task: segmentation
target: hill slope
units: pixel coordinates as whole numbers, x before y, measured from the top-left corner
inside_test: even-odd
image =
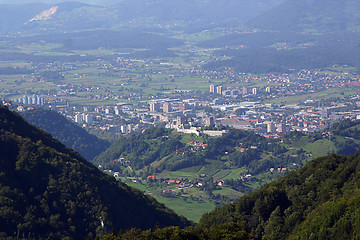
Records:
[[[76,153],[55,140],[48,134],[30,125],[19,116],[11,112],[6,107],[0,107],[0,114],[0,171],[0,234],[1,238],[9,237],[13,238],[38,239],[58,239],[66,237],[70,239],[82,239],[88,236],[92,237],[112,229],[135,227],[146,229],[153,227],[157,224],[161,226],[178,225],[183,226],[189,223],[151,198],[145,196],[140,192],[118,182],[113,178],[102,173]]]
[[[65,117],[55,111],[42,109],[43,108],[36,108],[38,109],[29,110],[21,113],[22,116],[30,123],[38,127],[43,129],[51,134],[55,138],[61,142],[68,147],[73,149],[81,154],[85,158],[89,161],[107,149],[110,145],[110,143],[104,140],[100,139],[93,135],[88,133],[85,129],[72,122]]]
[[[209,214],[205,214],[200,222],[201,227],[208,227],[227,222],[245,221],[256,239],[353,239],[357,239],[360,233],[359,220],[360,208],[358,200],[360,196],[359,190],[360,180],[360,155],[355,155],[348,157],[337,155],[331,155],[315,159],[299,170],[292,172],[276,181],[269,184],[256,191],[245,196],[235,203],[218,208]]]
[[[322,32],[345,31],[352,31],[354,30],[359,31],[360,18],[358,14],[360,10],[360,2],[356,0],[339,1],[337,0],[306,0],[302,1],[294,0],[289,0],[264,14],[251,20],[248,24],[251,26],[263,29],[279,30],[284,31],[313,31]]]

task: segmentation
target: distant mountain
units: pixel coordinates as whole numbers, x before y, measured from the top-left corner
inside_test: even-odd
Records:
[[[18,115],[10,111],[5,107],[0,107],[0,235],[2,239],[78,239],[93,238],[112,229],[118,230],[133,227],[145,229],[152,228],[156,226],[169,226],[173,225],[186,226],[188,222],[151,198],[144,195],[138,191],[118,182],[112,177],[101,172],[75,152],[54,139],[48,134],[29,124]]]
[[[318,158],[310,162],[300,169],[292,172],[276,181],[264,186],[260,189],[241,198],[236,202],[216,209],[212,212],[204,215],[200,222],[200,227],[208,227],[229,222],[245,221],[247,226],[256,239],[357,239],[360,231],[359,219],[360,209],[359,201],[360,197],[359,187],[360,181],[360,155],[358,154],[348,157],[333,154],[325,157]]]
[[[30,123],[38,127],[43,129],[49,133],[55,138],[61,142],[68,147],[73,149],[78,152],[86,159],[90,161],[109,147],[110,143],[104,140],[100,139],[93,135],[88,133],[85,129],[58,113],[54,111],[40,108],[36,108],[38,109],[29,110],[21,113],[22,116]]]
[[[214,54],[219,57],[226,56],[230,57],[231,59],[210,62],[203,67],[208,70],[221,69],[230,67],[239,72],[262,73],[278,72],[280,73],[297,71],[303,69],[325,68],[335,64],[352,66],[360,69],[358,58],[360,51],[359,44],[360,32],[337,32],[331,33],[311,34],[291,32],[276,31],[264,32],[258,32],[233,34],[206,41],[199,43],[199,47],[214,48],[224,48],[221,50],[215,51]]]
[[[9,24],[18,29],[26,29],[27,31],[42,30],[50,31],[95,29],[96,28],[109,29],[150,27],[154,29],[171,26],[172,27],[187,29],[194,26],[201,27],[218,26],[230,22],[237,24],[248,20],[280,4],[283,0],[270,0],[268,1],[256,0],[186,0],[182,1],[174,0],[124,0],[120,1],[112,1],[113,5],[96,5],[97,1],[92,1],[88,3],[72,2],[53,3],[41,4],[41,8],[34,9],[26,13],[13,23],[11,16],[3,17],[3,30],[12,30]],[[10,8],[13,16],[19,16],[15,8],[27,10],[20,4],[18,5],[0,5],[0,12],[4,12]],[[90,3],[95,3],[95,5],[90,5]],[[163,26],[159,28],[158,24]],[[22,25],[26,23],[26,27]]]
[[[55,5],[50,8],[43,11],[24,24],[26,24],[33,21],[43,21],[51,19],[54,16],[62,13],[63,12],[69,12],[79,8],[85,7],[89,7],[92,6],[87,4],[76,2],[67,2],[63,3],[60,3]]]
[[[120,18],[134,19],[132,18],[155,18],[159,20],[174,20],[185,21],[216,22],[234,19],[239,21],[243,21],[259,14],[274,7],[284,1],[282,0],[271,0],[267,1],[253,0],[185,0],[181,1],[175,0],[124,0],[120,4],[112,6],[118,11]]]
[[[266,30],[295,31],[323,32],[346,31],[360,31],[359,25],[360,25],[360,1],[356,0],[289,0],[284,3],[255,18],[248,22],[249,26]]]
[[[99,6],[76,2],[65,2],[52,5],[48,5],[47,9],[39,12],[23,23],[23,28],[29,31],[38,30],[54,31],[69,30],[81,30],[94,29],[108,25],[114,19],[110,17],[112,14],[103,7]]]
[[[37,3],[15,4],[0,4],[0,31],[5,32],[13,32],[28,29],[26,30],[32,29],[48,27],[51,29],[56,27],[56,23],[51,21],[51,24],[55,24],[55,26],[49,25],[44,26],[45,22],[52,20],[56,20],[58,25],[64,24],[64,22],[70,25],[69,21],[76,21],[75,17],[79,18],[78,14],[84,14],[81,19],[83,20],[87,19],[89,26],[95,22],[90,20],[95,17],[90,14],[86,15],[86,10],[100,9],[103,7],[76,2],[62,2],[64,3],[53,4]],[[68,15],[73,12],[74,13],[71,20]],[[78,26],[79,22],[73,22],[74,26]]]

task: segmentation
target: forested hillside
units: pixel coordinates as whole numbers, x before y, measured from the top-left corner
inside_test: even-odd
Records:
[[[79,155],[39,129],[30,125],[17,114],[10,111],[5,107],[0,107],[0,114],[0,219],[0,239],[83,239],[87,237],[93,238],[113,229],[117,230],[132,227],[147,229],[157,226],[186,226],[189,222],[157,202],[153,198],[145,196],[141,192],[116,181],[114,178],[102,173]]]
[[[22,116],[30,123],[38,127],[43,129],[51,134],[55,138],[61,142],[68,147],[73,149],[81,154],[85,158],[89,161],[99,154],[107,149],[111,145],[108,141],[100,139],[93,135],[88,133],[85,129],[71,121],[62,115],[54,111],[40,108],[29,110],[21,113]]]
[[[168,129],[160,128],[149,128],[142,134],[133,134],[112,144],[110,148],[95,158],[93,162],[96,166],[99,164],[108,169],[120,171],[129,166],[136,170],[144,168],[147,168],[149,172],[160,172],[165,170],[176,171],[185,168],[196,166],[208,165],[212,162],[217,162],[220,168],[228,168],[233,167],[237,168],[246,167],[253,169],[256,173],[275,165],[294,160],[287,159],[287,156],[280,155],[288,150],[274,141],[268,140],[263,137],[252,132],[234,129],[230,129],[228,133],[222,137],[214,138],[205,135],[199,139],[205,144],[201,147],[197,147],[192,143],[186,142],[186,135],[181,135]],[[262,154],[269,153],[267,160],[262,158]],[[128,164],[121,164],[118,159],[124,159],[120,161],[126,161]],[[300,159],[299,164],[304,160]],[[151,166],[155,161],[156,163]]]
[[[267,185],[258,190],[243,197],[235,203],[218,208],[211,213],[204,215],[200,223],[201,227],[208,227],[227,222],[245,221],[256,239],[354,239],[358,239],[360,232],[359,218],[360,210],[358,200],[360,196],[359,190],[360,180],[360,154],[347,157],[335,154],[315,159],[299,170],[292,172],[278,180]]]

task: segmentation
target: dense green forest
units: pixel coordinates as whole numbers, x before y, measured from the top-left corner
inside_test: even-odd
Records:
[[[167,228],[144,232],[134,229],[124,232],[109,234],[103,239],[217,239],[351,239],[359,239],[360,235],[360,194],[359,190],[360,180],[360,154],[347,156],[333,154],[328,156],[318,158],[310,162],[306,166],[287,175],[241,198],[237,202],[216,208],[213,212],[205,214],[198,225],[181,230],[177,228]]]
[[[232,240],[249,240],[254,238],[248,231],[246,225],[242,222],[238,222],[236,223],[228,223],[222,224],[208,228],[188,227],[184,229],[180,229],[179,227],[174,227],[160,228],[153,231],[149,230],[145,231],[141,231],[138,229],[133,228],[126,231],[123,231],[117,234],[113,233],[107,235],[102,238],[102,240],[143,240],[148,239],[167,240],[171,239],[178,240],[217,240],[221,239]]]
[[[43,131],[29,124],[17,114],[10,111],[5,107],[0,107],[0,114],[0,175],[0,239],[83,239],[87,236],[93,238],[113,229],[125,229],[132,227],[143,229],[176,225],[182,227],[190,223],[153,199],[101,172],[75,152],[62,144]]]
[[[126,158],[125,160],[130,161],[130,165],[136,169],[142,168],[157,160],[169,155],[178,149],[184,147],[184,144],[180,142],[180,136],[178,135],[171,134],[171,130],[162,128],[149,128],[144,133],[140,134],[135,133],[125,138],[120,139],[111,145],[109,149],[102,153],[94,159],[93,163],[96,165],[101,165],[106,168],[110,168],[114,170],[120,170],[122,167],[118,163],[113,161],[113,160],[121,158]]]
[[[35,108],[37,109],[28,110],[21,113],[22,116],[30,123],[34,125],[43,129],[48,132],[54,137],[68,147],[73,149],[81,154],[85,158],[89,161],[99,154],[104,151],[110,146],[109,142],[98,138],[94,135],[90,134],[84,129],[71,121],[62,115],[54,111],[41,108]]]
[[[360,183],[359,172],[360,154],[347,157],[335,154],[315,159],[299,170],[292,172],[276,181],[269,184],[256,191],[245,196],[235,203],[218,208],[211,213],[205,214],[200,222],[200,226],[207,227],[227,222],[245,221],[256,239],[340,239],[358,239],[360,231],[359,219],[360,209],[356,200],[360,197],[358,189]]]

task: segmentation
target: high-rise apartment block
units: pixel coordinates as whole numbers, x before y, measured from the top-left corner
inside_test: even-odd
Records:
[[[155,112],[159,111],[159,104],[155,102],[151,102],[150,105],[150,110],[151,112]]]
[[[169,102],[165,102],[163,105],[163,112],[166,113],[171,112],[171,104]]]
[[[253,95],[257,95],[258,91],[257,93],[257,88],[252,88],[252,93]]]
[[[222,93],[222,86],[217,86],[216,89],[217,94],[221,95]]]

